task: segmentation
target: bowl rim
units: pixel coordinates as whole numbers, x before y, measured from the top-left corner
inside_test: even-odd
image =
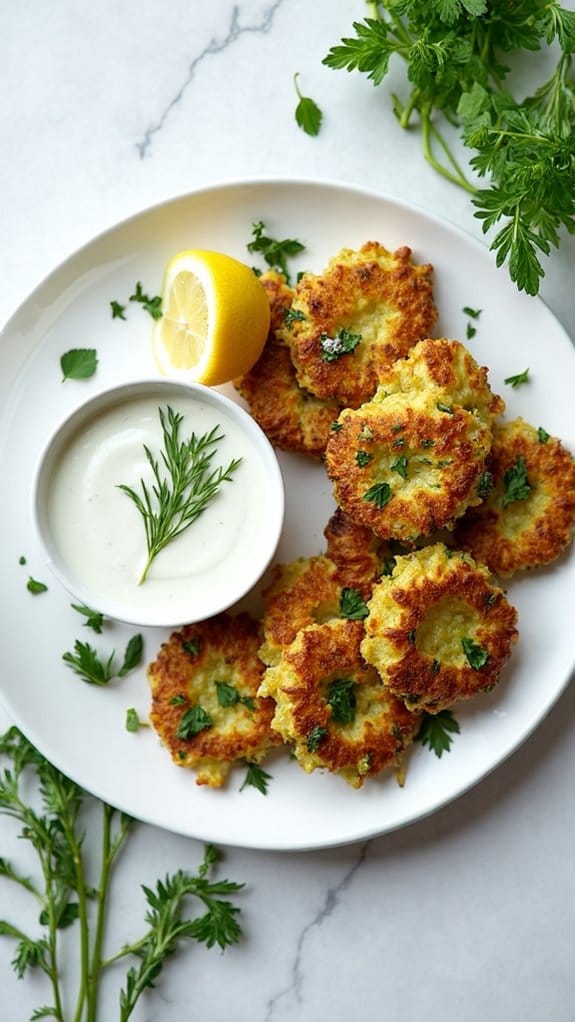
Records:
[[[140,627],[180,627],[227,611],[248,594],[257,584],[270,564],[279,544],[285,519],[285,485],[277,454],[267,436],[246,409],[216,388],[191,381],[183,381],[168,377],[144,376],[106,386],[91,394],[62,415],[43,443],[35,464],[30,491],[30,509],[34,533],[50,570],[57,580],[72,597],[87,606],[93,607],[112,620]],[[127,602],[103,597],[73,576],[50,531],[47,497],[51,478],[59,457],[74,434],[101,411],[112,408],[124,399],[128,402],[144,395],[157,394],[159,403],[163,403],[170,394],[179,394],[188,398],[196,398],[225,409],[228,416],[236,422],[263,458],[271,501],[266,519],[269,535],[268,543],[246,561],[251,570],[233,591],[233,595],[203,608],[201,616],[194,612],[187,616],[131,610]]]

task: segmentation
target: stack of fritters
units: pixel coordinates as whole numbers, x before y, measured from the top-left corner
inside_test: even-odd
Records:
[[[486,373],[458,341],[425,339],[415,345],[408,356],[387,370],[373,399],[356,409],[343,409],[326,447],[326,469],[333,482],[336,501],[351,516],[383,538],[410,542],[443,528],[452,528],[454,523],[470,507],[481,502],[487,459],[491,449],[493,417],[503,409],[503,402],[490,391]]]
[[[436,714],[497,685],[517,638],[517,614],[490,573],[502,577],[555,561],[571,540],[575,526],[575,461],[558,440],[520,420],[500,424],[505,402],[490,390],[487,373],[458,340],[429,338],[436,319],[429,265],[413,265],[407,247],[392,253],[373,241],[356,251],[343,249],[320,276],[305,273],[293,290],[276,271],[261,276],[270,300],[271,330],[263,355],[251,371],[235,383],[257,421],[277,447],[324,459],[338,505],[325,528],[326,552],[276,566],[264,596],[263,620],[225,615],[175,632],[148,670],[153,692],[152,721],[177,763],[196,769],[199,783],[219,786],[236,759],[258,762],[274,744],[286,743],[305,772],[326,768],[356,787],[389,766],[401,777],[404,753],[419,730],[423,713]]]
[[[355,407],[374,395],[381,372],[398,358],[404,356],[415,342],[429,335],[438,315],[432,296],[431,265],[413,265],[409,247],[390,252],[376,242],[368,242],[357,251],[345,249],[332,259],[323,275],[304,273],[293,290],[282,275],[271,270],[260,277],[269,295],[271,311],[270,333],[264,351],[251,371],[233,383],[249,405],[250,412],[275,445],[283,449],[320,456],[326,447],[331,425],[344,405]]]

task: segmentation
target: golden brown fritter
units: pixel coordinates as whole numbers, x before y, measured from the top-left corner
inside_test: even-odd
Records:
[[[481,485],[492,440],[491,427],[476,413],[457,406],[440,405],[424,391],[421,395],[411,396],[395,394],[382,401],[370,401],[357,409],[344,409],[338,419],[338,430],[330,435],[325,456],[327,471],[334,485],[335,500],[355,522],[370,529],[379,537],[411,544],[418,537],[452,525],[469,507],[480,502]]]
[[[332,423],[339,415],[340,405],[334,401],[322,401],[298,385],[289,350],[278,336],[278,331],[285,326],[285,316],[291,305],[293,294],[283,275],[271,270],[260,277],[270,300],[271,320],[269,335],[260,358],[248,373],[233,382],[236,388],[247,403],[252,416],[274,445],[282,449],[320,457],[324,451]]]
[[[575,461],[559,440],[519,419],[495,427],[493,445],[488,466],[493,476],[493,489],[482,504],[464,517],[458,524],[456,542],[501,577],[508,577],[516,572],[548,564],[556,559],[571,541],[575,528]]]
[[[291,643],[300,629],[313,623],[319,623],[338,616],[341,584],[337,576],[336,565],[327,557],[321,555],[307,558],[301,557],[288,564],[276,565],[273,571],[271,583],[263,592],[264,610],[262,623],[264,640],[260,650],[260,658],[267,664],[277,663],[284,648]]]
[[[505,407],[503,399],[492,392],[488,380],[488,369],[480,366],[461,342],[444,338],[436,339],[426,338],[416,344],[405,359],[400,359],[381,373],[379,387],[375,400],[384,400],[390,394],[402,393],[412,395],[426,393],[435,403],[448,407],[459,406],[469,411],[477,413],[488,422],[503,412]]]
[[[270,748],[278,742],[277,735],[269,729],[275,706],[273,702],[256,696],[265,668],[258,655],[260,640],[259,624],[246,614],[233,615],[223,614],[197,624],[184,626],[163,643],[155,660],[147,669],[152,692],[151,722],[177,765],[194,769],[197,773],[197,784],[220,788],[235,761],[259,762]]]
[[[508,602],[502,590],[491,581],[488,569],[464,553],[451,551],[441,544],[435,544],[396,559],[396,566],[391,576],[382,579],[374,589],[369,605],[369,614],[364,623],[366,635],[361,645],[362,656],[378,670],[385,685],[410,708],[436,713],[458,701],[495,687],[518,637],[516,611]]]
[[[432,266],[412,264],[410,249],[406,247],[390,252],[376,242],[367,242],[358,250],[344,249],[331,259],[323,275],[304,274],[295,288],[290,321],[280,333],[290,348],[299,384],[323,400],[336,400],[342,406],[357,407],[374,394],[382,370],[398,358],[405,356],[414,343],[430,334],[437,316],[432,293]]]
[[[318,768],[324,768],[341,776],[354,787],[359,788],[367,777],[373,777],[386,767],[399,767],[404,749],[411,743],[419,724],[419,716],[411,712],[385,688],[375,670],[367,665],[359,653],[363,630],[360,622],[333,620],[321,625],[311,625],[300,631],[291,646],[285,651],[279,664],[267,670],[260,689],[261,695],[272,696],[277,705],[272,725],[287,743],[292,744],[296,758],[307,774]]]
[[[390,546],[374,534],[371,529],[356,522],[340,508],[337,508],[324,529],[324,535],[327,541],[326,554],[337,566],[336,576],[341,585],[356,588],[365,599],[370,595],[373,585],[382,573],[386,571],[393,562],[393,553]]]

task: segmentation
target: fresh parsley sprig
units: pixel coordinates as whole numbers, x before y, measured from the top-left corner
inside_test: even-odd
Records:
[[[160,462],[145,444],[144,449],[154,479],[151,488],[140,479],[140,493],[123,483],[118,487],[129,496],[141,514],[144,523],[147,552],[147,558],[138,584],[145,582],[155,557],[171,542],[193,523],[217,495],[223,482],[230,482],[242,459],[233,459],[226,468],[212,468],[212,460],[223,435],[219,433],[219,425],[198,438],[194,432],[185,440],[180,439],[180,427],[184,417],[168,406],[166,410],[160,408],[159,413],[163,437],[163,446],[160,457],[167,475],[163,476]]]
[[[290,275],[287,264],[288,260],[298,255],[305,250],[305,245],[297,239],[288,239],[278,240],[266,235],[266,224],[262,221],[258,221],[252,224],[252,241],[247,244],[248,251],[252,253],[258,253],[262,255],[268,267],[282,273],[285,277],[287,282],[290,283]]]
[[[506,264],[519,289],[536,295],[544,272],[542,259],[560,245],[561,231],[575,232],[575,87],[571,60],[575,45],[575,14],[554,1],[522,0],[521,4],[502,5],[486,0],[381,0],[370,4],[371,17],[353,24],[354,34],[332,47],[323,61],[329,68],[363,72],[377,87],[386,79],[392,57],[398,56],[406,65],[407,94],[404,100],[392,95],[393,108],[401,127],[408,128],[419,121],[424,157],[437,172],[469,192],[484,233],[497,229],[491,245],[498,266]],[[511,55],[529,52],[531,62],[545,46],[557,46],[559,53],[552,76],[527,99],[516,99],[506,85]],[[456,158],[445,130],[449,124],[458,126],[464,145],[471,151],[470,166],[477,176],[489,180],[485,188],[471,182]]]
[[[450,710],[446,709],[435,714],[423,713],[419,730],[414,739],[434,752],[437,757],[441,758],[443,752],[449,752],[452,744],[452,735],[460,733],[460,726]]]
[[[128,641],[121,666],[116,669],[115,662],[115,651],[106,659],[102,659],[96,650],[89,643],[76,640],[74,646],[74,652],[65,652],[62,658],[70,668],[86,682],[101,687],[105,686],[115,677],[121,678],[139,665],[142,659],[143,651],[143,637],[138,633]]]
[[[32,1019],[49,1018],[62,1022],[70,1018],[64,1006],[70,995],[64,987],[65,980],[75,973],[68,960],[63,970],[60,949],[60,931],[73,925],[78,929],[79,976],[74,1015],[75,1022],[94,1022],[97,1016],[102,975],[116,962],[135,956],[137,964],[130,967],[120,997],[120,1022],[128,1021],[144,991],[155,984],[167,960],[189,939],[224,949],[240,940],[239,908],[229,899],[244,887],[232,881],[210,879],[220,854],[209,845],[195,875],[180,870],[156,882],[155,888],[143,887],[147,906],[145,934],[106,958],[105,951],[106,922],[113,867],[132,830],[132,819],[105,804],[94,800],[41,756],[15,727],[0,738],[0,757],[9,764],[0,771],[0,815],[12,818],[21,826],[21,837],[30,843],[37,856],[40,878],[26,876],[6,858],[0,858],[0,876],[16,884],[38,903],[41,932],[37,935],[7,919],[0,919],[0,935],[16,942],[12,967],[20,979],[33,970],[45,973],[50,986],[50,1001],[35,1010]],[[93,803],[101,809],[100,863],[95,862],[90,840],[94,815],[90,808]],[[36,779],[40,794],[40,807],[27,803],[31,775]],[[200,901],[204,912],[192,919],[187,913],[190,897]],[[91,886],[89,872],[95,863],[97,875],[96,886]]]

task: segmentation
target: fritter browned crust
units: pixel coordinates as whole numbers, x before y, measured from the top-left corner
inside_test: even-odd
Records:
[[[425,393],[414,396],[396,394],[383,401],[372,401],[355,410],[344,408],[338,420],[338,430],[331,435],[327,445],[325,459],[328,474],[333,482],[335,500],[355,522],[370,529],[379,537],[411,543],[418,537],[452,525],[471,506],[480,502],[479,490],[492,440],[491,425],[476,413],[457,405],[447,406],[439,405]]]
[[[283,275],[270,270],[260,277],[270,300],[271,320],[269,335],[260,358],[248,373],[234,381],[234,385],[248,405],[252,416],[274,445],[282,449],[320,457],[324,451],[332,423],[339,415],[340,405],[335,401],[322,401],[298,385],[289,350],[278,336],[278,331],[285,326],[285,314],[291,305],[293,294]]]
[[[436,339],[426,338],[414,345],[405,359],[400,359],[381,373],[377,399],[384,400],[389,394],[402,393],[409,395],[427,393],[434,402],[448,407],[458,406],[478,414],[489,421],[503,412],[505,405],[503,399],[492,392],[488,380],[488,369],[479,365],[468,350],[460,341],[443,338]]]
[[[393,562],[393,553],[390,545],[384,542],[367,527],[356,522],[340,508],[337,508],[324,529],[324,535],[327,541],[326,554],[336,565],[336,576],[341,585],[357,589],[365,599],[369,596],[375,582],[382,573],[389,569],[389,565]]]
[[[296,287],[292,307],[292,318],[280,333],[289,346],[299,384],[324,400],[335,399],[342,406],[357,407],[374,394],[381,373],[390,363],[406,355],[413,343],[430,335],[437,316],[433,298],[430,265],[416,265],[411,262],[411,250],[405,246],[392,253],[376,242],[367,242],[357,251],[345,249],[331,259],[323,275],[304,274]],[[352,335],[359,339],[352,350],[347,350],[343,339]]]
[[[436,713],[459,700],[470,698],[480,691],[491,690],[498,682],[518,637],[516,610],[510,605],[501,589],[491,581],[488,569],[464,553],[450,551],[440,543],[396,558],[396,566],[391,576],[381,580],[375,588],[369,604],[369,614],[364,623],[366,636],[361,645],[362,656],[378,670],[385,685],[410,708]]]
[[[519,418],[495,427],[493,445],[488,466],[493,476],[493,490],[482,504],[464,517],[458,525],[455,542],[501,577],[508,577],[519,571],[549,564],[559,556],[571,541],[575,528],[575,461],[559,440]],[[514,494],[519,494],[519,499],[507,499]],[[513,490],[513,480],[520,486]],[[526,475],[526,486],[520,485]]]
[[[274,702],[256,696],[265,668],[258,655],[260,640],[259,624],[246,614],[233,615],[223,614],[197,624],[184,626],[163,643],[155,660],[147,669],[152,693],[151,722],[177,765],[194,769],[197,773],[197,784],[220,788],[235,761],[259,762],[271,746],[278,743],[277,735],[269,729],[274,710]]]
[[[385,688],[375,670],[367,665],[359,653],[363,630],[360,622],[334,620],[321,625],[311,625],[299,632],[292,645],[285,651],[279,664],[265,673],[260,692],[275,699],[277,706],[272,725],[287,743],[292,744],[296,758],[307,774],[318,768],[324,768],[341,776],[354,787],[359,788],[366,778],[374,776],[387,767],[400,765],[403,752],[412,740],[419,725],[419,716],[411,712]]]
[[[341,584],[338,578],[336,566],[327,556],[320,555],[313,557],[299,558],[288,564],[275,565],[270,583],[263,593],[264,611],[262,623],[264,640],[259,655],[266,665],[277,663],[283,650],[292,642],[300,629],[313,623],[320,623],[338,615]]]

